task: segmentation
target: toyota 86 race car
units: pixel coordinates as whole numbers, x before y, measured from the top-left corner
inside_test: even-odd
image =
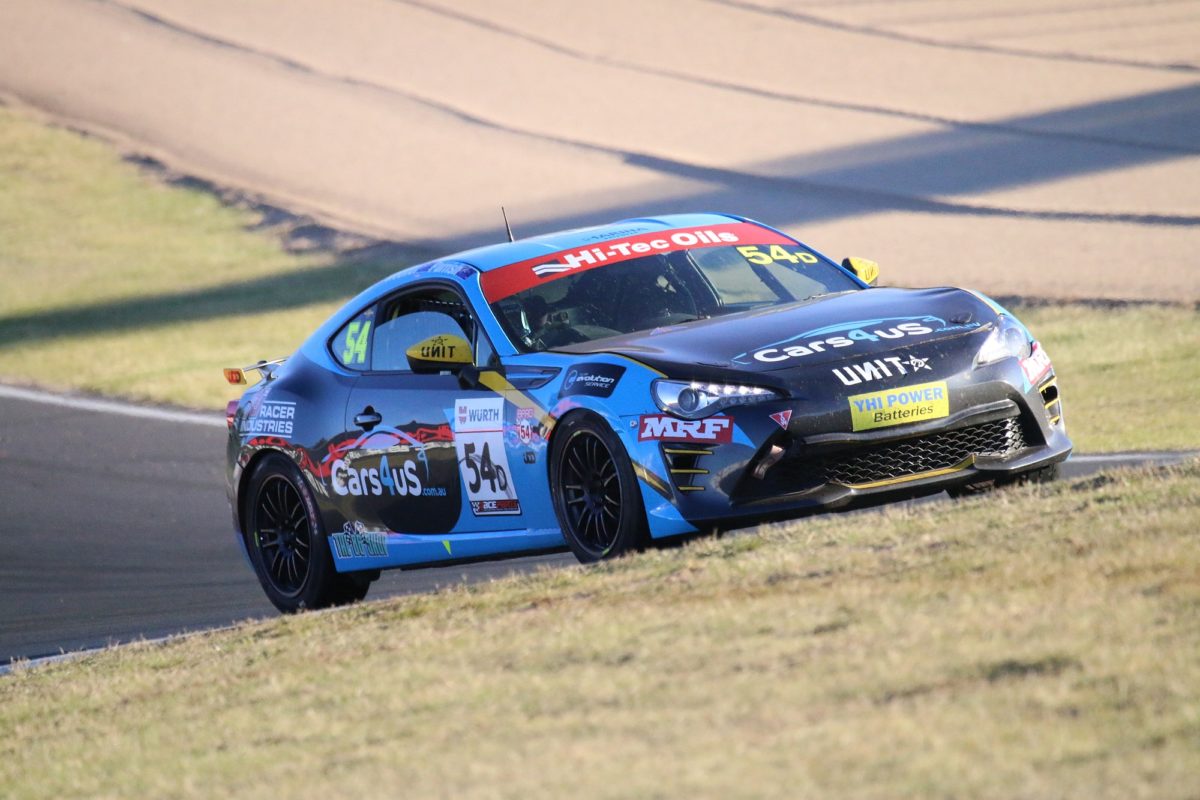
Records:
[[[703,214],[634,219],[479,248],[400,271],[353,298],[283,362],[258,363],[261,379],[228,407],[227,478],[237,537],[272,603],[285,612],[360,600],[381,570],[568,548],[584,563],[613,557],[658,541],[815,511],[848,508],[942,491],[960,492],[1053,471],[1071,452],[1053,367],[1044,349],[1013,315],[980,293],[952,288],[910,289],[876,287],[874,262],[849,258],[840,265],[782,232],[738,216]],[[245,383],[245,369],[229,369],[230,383]]]

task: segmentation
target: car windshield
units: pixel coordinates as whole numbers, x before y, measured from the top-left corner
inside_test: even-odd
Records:
[[[490,304],[512,341],[524,352],[534,352],[758,308],[806,300],[812,297],[861,288],[844,271],[798,244],[775,244],[693,248],[645,256],[571,274],[561,275]]]

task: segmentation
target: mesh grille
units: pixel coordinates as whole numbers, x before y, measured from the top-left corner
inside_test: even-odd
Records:
[[[886,480],[953,467],[974,455],[1008,455],[1026,446],[1026,441],[1019,418],[1013,417],[919,437],[876,445],[816,458],[799,456],[782,461],[771,470],[770,477],[778,482],[785,482],[793,489],[829,483],[854,485]]]

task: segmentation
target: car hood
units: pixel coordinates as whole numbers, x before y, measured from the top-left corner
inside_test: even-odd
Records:
[[[733,372],[772,373],[852,358],[871,358],[920,343],[925,344],[970,334],[994,323],[997,314],[974,294],[955,288],[915,289],[873,288],[655,329],[573,345],[562,350],[575,353],[610,353],[630,357],[674,377],[705,380],[728,379]]]

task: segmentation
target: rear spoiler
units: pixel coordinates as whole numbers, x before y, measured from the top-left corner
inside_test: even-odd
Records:
[[[265,380],[270,378],[277,366],[285,362],[287,358],[282,358],[269,361],[261,360],[254,365],[238,368],[223,368],[224,376],[228,383],[234,385],[244,385],[248,383],[247,372],[256,371],[260,372]]]

